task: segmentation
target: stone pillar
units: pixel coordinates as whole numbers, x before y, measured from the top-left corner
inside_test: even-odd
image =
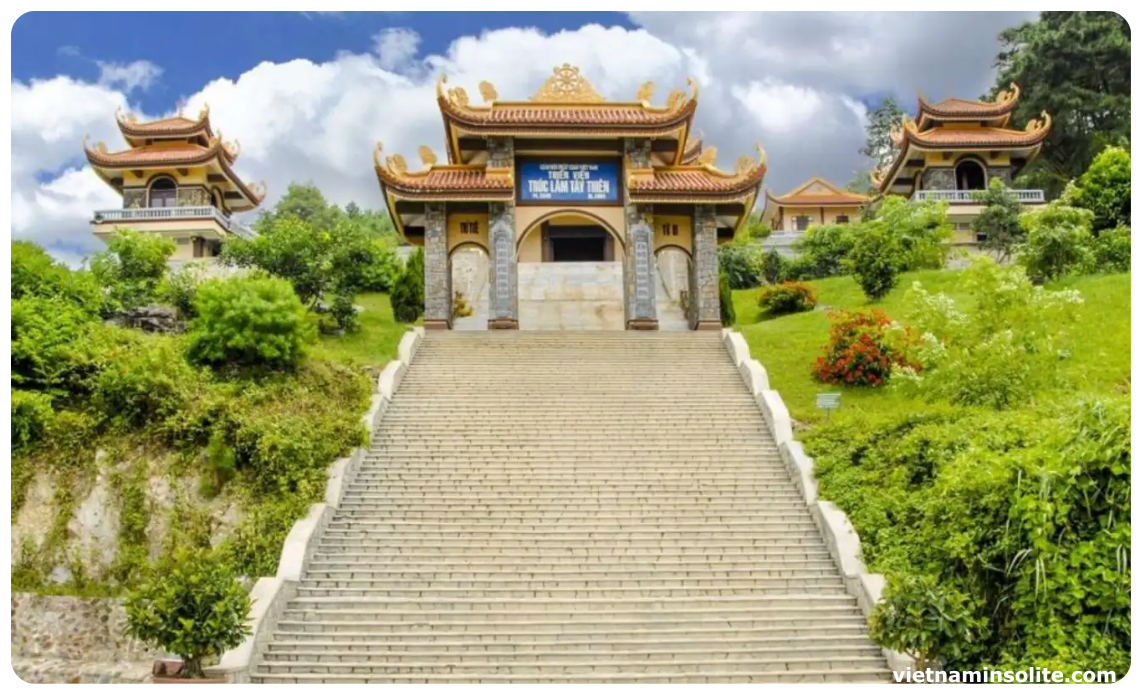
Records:
[[[987,172],[989,180],[998,179],[1008,188],[1012,187],[1013,176],[1011,167],[1003,166],[989,166]]]
[[[652,207],[648,205],[638,205],[631,202],[627,188],[625,195],[626,238],[623,270],[625,290],[625,316],[627,329],[657,330],[658,325],[656,313],[653,249],[654,235],[652,221]],[[626,166],[632,169],[650,168],[650,142],[646,139],[625,139]]]
[[[489,205],[489,241],[491,248],[490,277],[491,275],[489,329],[518,329],[518,298],[517,261],[514,205],[509,202],[497,203]]]
[[[717,224],[714,206],[698,205],[695,209],[693,229],[693,246],[694,270],[696,278],[695,287],[695,295],[690,297],[690,301],[694,308],[695,330],[721,329],[719,290],[719,274],[717,248]]]
[[[922,175],[921,190],[956,190],[955,169],[948,167],[935,167],[926,169]]]
[[[451,276],[449,264],[447,242],[446,212],[444,203],[426,203],[425,209],[424,256],[424,285],[425,307],[423,325],[425,329],[451,329]]]

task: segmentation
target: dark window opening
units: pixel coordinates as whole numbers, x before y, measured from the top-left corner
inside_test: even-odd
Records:
[[[810,224],[811,220],[811,216],[796,216],[794,219],[794,227],[796,231],[805,231]]]
[[[600,227],[577,227],[560,226],[556,227],[547,227],[544,233],[544,249],[543,258],[544,262],[605,262],[613,259],[613,241],[609,234]]]
[[[985,190],[986,186],[986,177],[984,169],[978,162],[971,160],[965,160],[958,163],[956,170],[956,181],[958,190]]]
[[[987,242],[988,237],[987,233],[979,232],[975,234],[975,241],[979,243]]]
[[[847,215],[838,215],[836,218],[836,224],[848,224],[850,220]]]
[[[149,207],[174,207],[176,204],[177,189],[176,184],[172,179],[166,178],[160,178],[151,183],[149,194]]]

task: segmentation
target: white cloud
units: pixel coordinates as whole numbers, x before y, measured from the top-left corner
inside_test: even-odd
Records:
[[[120,87],[128,92],[138,89],[147,90],[156,82],[163,72],[162,68],[146,60],[136,60],[126,64],[101,61],[96,61],[100,71],[98,80],[99,84],[112,87]]]
[[[304,60],[259,64],[234,79],[217,78],[186,98],[186,112],[195,113],[208,101],[214,125],[243,146],[236,170],[249,181],[266,180],[271,205],[292,181],[316,183],[331,201],[381,209],[383,204],[372,167],[372,147],[382,139],[386,153],[401,153],[415,166],[417,146],[426,143],[442,156],[443,130],[435,97],[435,80],[442,72],[479,102],[478,82],[492,81],[502,99],[528,99],[559,63],[573,63],[610,100],[630,100],[645,80],[657,83],[656,103],[692,75],[701,85],[697,124],[727,166],[759,141],[769,153],[768,185],[782,193],[812,175],[823,175],[843,184],[865,164],[861,155],[866,94],[892,92],[908,101],[920,86],[914,64],[926,66],[925,92],[935,99],[950,93],[974,97],[992,80],[993,35],[1011,19],[877,15],[635,15],[646,28],[636,30],[592,25],[546,35],[534,29],[510,28],[457,38],[444,52],[419,57],[419,37],[405,28],[377,34],[374,53],[342,54],[322,64]],[[41,240],[59,256],[99,249],[88,224],[93,209],[116,204],[114,193],[83,164],[81,142],[87,132],[114,148],[121,145],[113,114],[145,80],[112,71],[116,79],[92,85],[67,77],[13,84],[13,236]],[[930,36],[940,25],[955,41]]]
[[[384,70],[396,71],[406,66],[417,53],[421,37],[414,31],[406,28],[387,28],[373,36],[373,50],[379,57],[379,66]]]

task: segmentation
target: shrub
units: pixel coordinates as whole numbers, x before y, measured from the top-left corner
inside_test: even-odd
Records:
[[[195,306],[198,316],[192,321],[187,354],[193,362],[210,365],[265,366],[273,368],[293,368],[300,362],[307,346],[315,340],[315,328],[289,283],[277,278],[246,277],[206,282],[199,290]]]
[[[910,655],[916,660],[916,670],[924,670],[942,655],[955,655],[968,649],[969,645],[979,638],[979,620],[975,618],[973,606],[968,596],[954,589],[943,586],[933,577],[921,575],[904,575],[889,581],[881,602],[875,608],[870,620],[870,634],[879,645]],[[951,657],[956,662],[960,657]]]
[[[816,378],[825,383],[856,386],[866,385],[877,386],[887,382],[893,368],[903,363],[901,353],[886,341],[886,332],[891,320],[882,311],[875,310],[868,312],[857,312],[843,311],[832,313],[829,343],[824,348],[825,354],[817,358],[813,371]]]
[[[1092,248],[1095,259],[1096,269],[1101,272],[1130,272],[1131,230],[1127,226],[1114,229],[1104,230],[1093,240]]]
[[[345,331],[354,331],[358,328],[359,322],[357,311],[353,299],[353,295],[341,294],[336,294],[333,299],[328,312],[333,318],[338,326]]]
[[[814,279],[840,275],[845,271],[844,261],[854,245],[855,237],[852,231],[856,225],[816,225],[808,228],[803,235],[793,246],[798,255],[794,263],[795,275],[789,274],[789,279]]]
[[[13,448],[19,448],[31,445],[41,440],[49,427],[54,413],[51,404],[51,397],[45,394],[11,389],[11,440]]]
[[[1021,222],[1026,231],[1026,242],[1023,247],[1019,259],[1031,276],[1049,280],[1056,279],[1073,272],[1089,268],[1094,264],[1091,243],[1090,225],[1094,214],[1084,209],[1068,206],[1066,199],[1052,201],[1043,208],[1022,215]]]
[[[731,326],[735,324],[736,318],[733,300],[732,291],[728,277],[726,273],[722,272],[719,275],[718,285],[721,321],[724,326]]]
[[[1020,267],[1001,266],[988,257],[979,257],[963,275],[963,285],[975,310],[967,313],[959,309],[956,302],[943,294],[929,294],[916,282],[906,297],[908,323],[922,338],[917,340],[903,339],[896,346],[907,354],[907,360],[922,366],[922,375],[904,370],[898,383],[908,384],[930,398],[941,398],[956,403],[1004,409],[1027,398],[1037,391],[1055,385],[1059,366],[1067,351],[1067,330],[1074,321],[1074,310],[1083,300],[1074,290],[1051,291],[1033,286]]]
[[[951,238],[952,230],[947,217],[947,203],[928,201],[921,202],[911,201],[895,196],[888,196],[879,206],[873,219],[856,226],[858,236],[865,234],[867,229],[876,229],[896,240],[901,252],[901,270],[910,271],[921,269],[940,269],[945,265],[949,248],[947,241]]]
[[[393,249],[389,247],[389,243],[381,239],[373,239],[371,243],[373,247],[373,261],[364,268],[362,283],[362,288],[374,292],[390,292],[402,269],[401,261]]]
[[[999,262],[1005,262],[1013,253],[1017,246],[1024,241],[1025,233],[1020,223],[1021,206],[1016,196],[997,178],[993,178],[988,190],[977,196],[977,202],[984,207],[972,223],[972,228],[975,233],[984,234],[986,238],[979,244],[981,249],[993,251],[996,255]]]
[[[219,549],[225,553],[227,560],[236,570],[247,576],[271,576],[276,574],[283,543],[295,522],[306,515],[310,502],[296,496],[271,500],[250,508]]]
[[[718,264],[721,271],[728,276],[729,285],[731,289],[747,289],[756,287],[761,284],[763,267],[762,262],[762,251],[758,246],[748,243],[730,243],[718,247]]]
[[[422,316],[425,308],[424,285],[424,261],[422,248],[418,248],[409,258],[394,285],[390,297],[394,316],[397,321],[404,323],[413,323]]]
[[[906,264],[906,254],[895,232],[876,222],[871,222],[863,226],[849,254],[846,262],[851,269],[855,279],[868,299],[875,301],[881,300],[896,286],[899,276]]]
[[[1131,178],[1130,153],[1126,149],[1109,146],[1097,155],[1087,170],[1078,180],[1074,197],[1074,204],[1093,213],[1091,227],[1094,232],[1130,225],[1131,200]]]
[[[788,262],[780,253],[775,250],[770,250],[762,254],[762,274],[765,281],[771,285],[789,279],[785,277]]]
[[[159,299],[176,308],[182,318],[188,320],[196,316],[194,304],[199,287],[207,280],[205,268],[194,264],[187,264],[178,270],[170,272],[161,284],[157,293]]]
[[[93,404],[120,425],[135,427],[163,421],[184,409],[192,396],[204,386],[203,377],[185,361],[179,344],[175,339],[165,336],[149,336],[132,349],[121,352],[98,375],[94,391]]]
[[[100,315],[104,310],[103,292],[92,273],[81,271],[74,271],[55,261],[39,245],[26,241],[12,242],[11,276],[11,299],[15,300],[30,296],[45,298],[59,298],[67,300],[83,312],[92,316]]]
[[[107,249],[95,255],[91,262],[91,272],[107,292],[112,311],[128,311],[151,301],[154,297],[167,268],[167,261],[177,248],[173,241],[155,235],[125,229],[116,232],[108,242]]]
[[[780,315],[811,311],[817,304],[816,292],[811,286],[798,282],[785,282],[760,289],[758,302],[761,309],[768,315]]]
[[[247,619],[251,601],[233,571],[222,561],[218,553],[202,548],[180,547],[153,567],[143,583],[129,593],[126,603],[127,633],[162,650],[179,655],[183,661],[182,676],[189,678],[202,677],[202,659],[216,656],[240,644],[252,630]]]

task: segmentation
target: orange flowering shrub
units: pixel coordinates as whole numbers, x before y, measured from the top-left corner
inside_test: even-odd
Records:
[[[891,321],[881,310],[867,312],[838,311],[830,314],[832,321],[829,343],[824,347],[825,354],[817,358],[813,371],[817,379],[825,383],[854,386],[859,385],[879,386],[886,382],[895,366],[918,367],[904,360],[903,353],[891,345],[887,338],[886,333]]]

